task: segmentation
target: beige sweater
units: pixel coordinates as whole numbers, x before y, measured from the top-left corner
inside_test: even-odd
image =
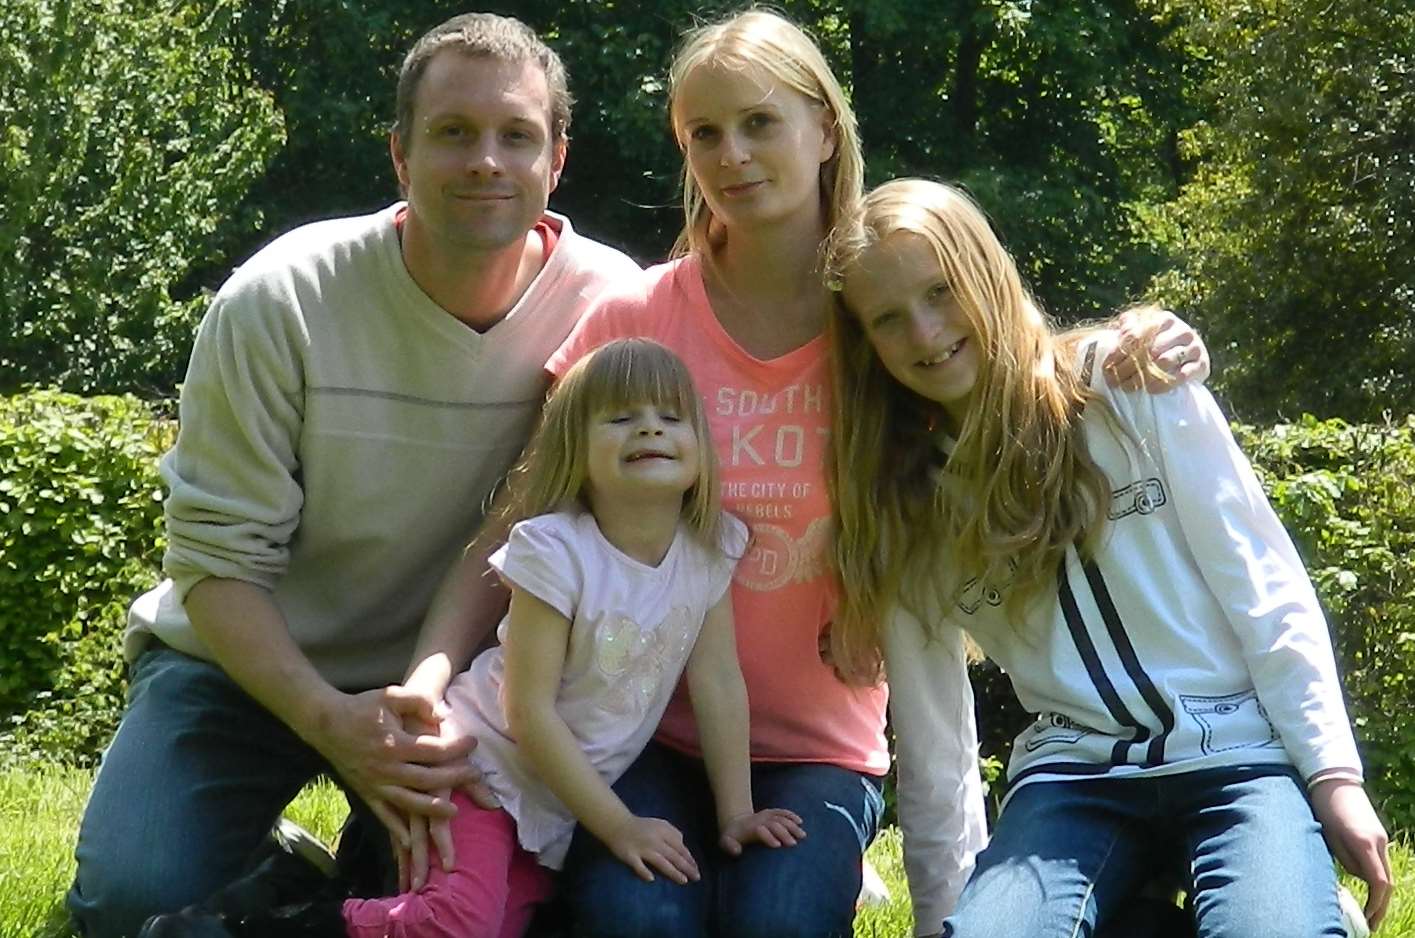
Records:
[[[484,502],[524,445],[543,398],[545,361],[600,289],[639,271],[626,255],[575,234],[566,218],[549,216],[561,234],[549,262],[505,319],[480,335],[437,306],[411,279],[403,264],[394,222],[399,205],[372,215],[313,223],[280,237],[236,271],[219,292],[199,330],[181,397],[179,438],[161,464],[170,495],[166,503],[166,581],[134,602],[124,649],[131,659],[151,634],[183,652],[210,658],[181,607],[186,592],[206,576],[247,580],[270,590],[298,645],[327,680],[344,690],[379,686],[401,679],[432,593],[453,558],[481,522]]]

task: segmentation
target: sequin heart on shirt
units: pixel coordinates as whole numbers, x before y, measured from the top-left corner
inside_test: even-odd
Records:
[[[596,641],[596,663],[601,673],[608,679],[602,706],[605,710],[619,714],[642,714],[659,694],[665,682],[675,683],[696,632],[689,608],[675,605],[657,626],[643,628],[629,616],[619,615],[601,630]]]

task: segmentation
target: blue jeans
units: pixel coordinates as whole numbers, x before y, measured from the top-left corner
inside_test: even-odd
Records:
[[[155,644],[132,667],[126,710],[116,736],[105,753],[80,828],[76,850],[78,869],[67,903],[79,932],[91,938],[132,936],[149,915],[176,910],[204,898],[239,875],[288,802],[313,778],[330,770],[325,760],[286,726],[241,690],[218,666]]]
[[[1070,938],[1089,935],[1108,924],[1116,912],[1165,858],[1154,856],[1156,843],[1179,844],[1200,938],[1307,938],[1343,935],[1334,867],[1296,771],[1284,766],[1227,767],[1153,778],[1032,783],[1012,795],[943,935],[958,938]]]
[[[785,938],[832,938],[851,935],[855,903],[861,884],[861,857],[876,833],[883,807],[880,780],[832,765],[757,763],[751,771],[755,805],[790,809],[802,817],[807,838],[791,848],[748,847],[740,858],[731,858],[719,849],[714,802],[702,762],[652,743],[613,788],[635,814],[663,818],[678,827],[700,868],[702,880],[681,886],[660,875],[651,884],[641,880],[585,830],[577,829],[561,882],[573,919],[572,934],[583,937],[703,938],[710,935]]]

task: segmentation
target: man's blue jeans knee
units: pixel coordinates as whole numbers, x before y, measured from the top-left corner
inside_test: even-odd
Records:
[[[704,938],[718,935],[828,938],[850,935],[861,876],[860,859],[876,832],[883,806],[879,780],[834,766],[819,764],[754,764],[753,789],[756,806],[787,808],[802,816],[807,838],[795,847],[778,849],[754,847],[735,860],[718,849],[714,804],[702,762],[652,743],[614,788],[635,814],[664,818],[680,829],[704,876],[701,881],[680,887],[659,876],[654,883],[643,883],[586,831],[577,831],[562,882],[574,922],[573,934],[587,938],[653,936],[667,938]]]
[[[133,665],[126,711],[115,738],[104,755],[79,831],[76,852],[78,870],[67,903],[81,934],[97,938],[133,935],[147,916],[199,901],[239,874],[280,813],[306,782],[327,769],[322,759],[282,723],[238,688],[218,666],[156,645]]]

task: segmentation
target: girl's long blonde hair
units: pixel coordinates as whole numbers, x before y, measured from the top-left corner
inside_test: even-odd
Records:
[[[838,292],[829,327],[834,381],[834,422],[829,474],[836,522],[835,556],[844,598],[832,632],[832,653],[838,668],[860,680],[879,674],[881,628],[889,606],[899,600],[925,624],[937,622],[969,586],[1006,592],[1005,608],[1014,622],[1027,602],[1051,585],[1070,545],[1090,554],[1100,538],[1111,487],[1089,456],[1079,432],[1084,407],[1104,404],[1073,365],[1084,332],[1057,337],[979,207],[959,189],[927,180],[901,179],[875,188],[836,228],[826,246],[827,279]],[[980,365],[968,412],[946,457],[938,447],[943,409],[903,387],[886,371],[839,290],[865,252],[898,233],[922,237],[936,253],[944,281],[965,311],[978,345]]]
[[[686,77],[700,66],[710,65],[757,72],[798,92],[831,114],[835,143],[834,154],[820,166],[821,199],[825,225],[830,228],[848,206],[858,200],[862,190],[864,164],[855,114],[818,47],[800,27],[773,11],[752,8],[718,22],[697,27],[685,35],[669,69],[669,116],[681,150],[686,148],[686,141],[677,136],[676,110],[679,92]],[[685,158],[682,181],[685,222],[670,255],[676,258],[691,253],[711,258],[710,230],[714,218]]]
[[[587,493],[587,433],[590,422],[605,412],[645,403],[670,408],[690,422],[698,441],[698,477],[683,497],[683,519],[705,544],[720,545],[722,521],[716,459],[702,402],[685,364],[671,350],[649,339],[629,338],[611,341],[587,354],[568,369],[552,389],[545,404],[541,420],[524,457],[508,476],[509,500],[503,513],[508,526],[526,518],[566,509],[592,510]]]

